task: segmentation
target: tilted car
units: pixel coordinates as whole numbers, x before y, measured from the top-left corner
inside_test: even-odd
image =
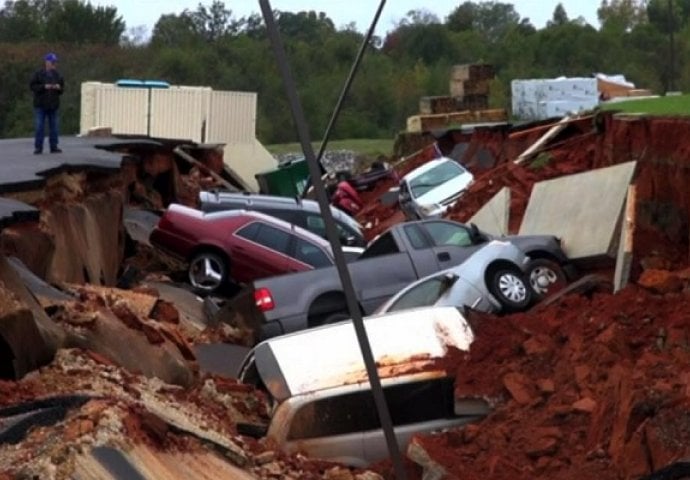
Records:
[[[315,234],[271,216],[254,211],[236,210],[205,214],[201,211],[172,203],[150,235],[150,243],[165,252],[188,263],[188,275],[191,285],[201,293],[214,293],[229,282],[246,283],[258,279],[293,272],[299,272],[333,265],[333,256],[329,243]],[[361,249],[351,248],[350,254],[356,257]]]
[[[530,258],[527,277],[536,298],[540,299],[564,286],[575,277],[576,271],[561,248],[560,241],[554,236],[540,235],[495,237],[481,231],[473,224],[467,225],[443,219],[428,219],[419,221],[396,224],[372,241],[356,261],[349,263],[349,271],[362,312],[370,314],[391,297],[411,283],[427,276],[460,264],[492,240],[511,242]],[[253,331],[258,338],[265,338],[329,323],[349,318],[342,284],[335,266],[310,271],[257,280],[233,298],[234,321]]]
[[[494,312],[499,311],[510,312],[524,310],[530,306],[533,295],[533,291],[527,279],[530,258],[514,245],[505,241],[493,240],[477,251],[461,264],[428,276],[410,284],[399,292],[377,309],[376,313],[380,314],[424,306],[445,306],[466,307],[485,312]]]
[[[261,343],[251,350],[240,368],[239,379],[265,390],[272,403],[270,425],[252,428],[254,435],[268,437],[287,453],[303,452],[313,457],[360,467],[386,459],[388,455],[387,445],[378,416],[353,324],[349,321],[274,338]],[[472,330],[458,309],[450,307],[432,307],[369,317],[363,320],[387,403],[394,432],[400,450],[404,452],[413,434],[428,434],[450,428],[459,428],[488,414],[491,408],[485,400],[474,398],[456,398],[454,394],[454,371],[448,373],[438,361],[451,348],[467,352],[474,338]]]
[[[210,192],[201,191],[199,195],[200,209],[205,212],[213,212],[239,209],[257,211],[280,219],[308,230],[324,238],[326,234],[325,224],[318,203],[313,200],[248,193]],[[359,225],[353,218],[337,208],[331,206],[331,212],[339,234],[341,245],[363,247],[366,243]]]
[[[428,162],[405,175],[400,183],[398,195],[400,207],[407,219],[414,220],[426,218],[434,218],[442,216],[458,200],[473,181],[474,176],[455,160],[446,157],[442,157]]]

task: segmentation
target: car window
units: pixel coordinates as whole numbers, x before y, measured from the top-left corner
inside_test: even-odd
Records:
[[[321,236],[325,238],[326,234],[325,222],[322,217],[315,215],[307,215],[307,226],[308,230]]]
[[[370,245],[363,253],[360,258],[362,259],[391,254],[398,253],[399,249],[393,237],[392,233],[388,232],[388,233],[383,234]]]
[[[289,223],[297,224],[297,220],[296,216],[293,211],[288,210],[274,209],[262,209],[261,212],[285,221]]]
[[[257,235],[254,240],[256,242],[268,248],[285,254],[289,254],[289,248],[291,236],[290,234],[284,231],[262,223],[259,226],[259,230]]]
[[[326,239],[326,230],[325,223],[322,217],[317,215],[307,215],[306,220],[306,228],[310,231]],[[344,226],[334,218],[340,241],[343,244],[348,244],[350,237],[357,237],[359,233],[350,231],[348,230],[350,229]]]
[[[299,440],[375,430],[381,428],[371,390],[363,391],[319,399],[304,405],[294,414],[287,440]],[[383,387],[393,425],[397,426],[454,417],[453,379],[444,377],[435,379],[404,383]]]
[[[253,222],[239,229],[235,234],[239,236],[251,241],[255,241],[255,239],[259,231],[259,222]]]
[[[435,245],[438,246],[455,246],[464,247],[471,246],[473,243],[468,229],[462,226],[446,222],[427,222],[423,226],[432,238]]]
[[[423,233],[417,225],[410,225],[403,228],[409,240],[411,245],[416,249],[423,249],[429,247],[428,241],[425,237]]]
[[[332,265],[332,262],[323,250],[317,246],[300,238],[296,238],[295,253],[294,257],[298,260],[312,266],[312,267],[317,268]]]
[[[416,198],[421,196],[433,189],[466,172],[466,170],[455,161],[445,161],[409,181],[409,186],[413,196]]]
[[[429,306],[434,305],[441,295],[447,291],[448,283],[443,277],[435,277],[419,284],[409,290],[403,294],[392,304],[388,310],[389,312],[403,310],[423,306]]]

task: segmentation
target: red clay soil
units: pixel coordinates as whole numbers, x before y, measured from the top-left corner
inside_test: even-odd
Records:
[[[690,353],[690,312],[687,308],[690,292],[656,294],[637,286],[631,286],[616,295],[598,293],[591,298],[572,296],[540,311],[500,318],[487,315],[475,322],[476,339],[467,355],[454,355],[457,364],[456,398],[479,397],[491,400],[496,406],[492,414],[475,426],[442,435],[417,439],[433,459],[448,471],[450,478],[512,480],[540,478],[613,480],[635,478],[690,455]]]
[[[563,132],[552,142],[538,162],[534,158],[519,166],[511,161],[538,137],[482,134],[492,154],[499,151],[496,167],[484,172],[475,171],[475,183],[449,217],[465,222],[504,185],[512,189],[510,232],[517,231],[533,185],[539,181],[634,160],[638,161],[633,276],[638,282],[615,295],[600,292],[590,297],[573,295],[556,304],[530,312],[501,318],[485,315],[474,323],[476,338],[468,355],[457,351],[443,359],[444,368],[457,370],[456,397],[483,397],[496,405],[493,413],[477,425],[438,436],[417,437],[416,441],[448,472],[448,478],[514,480],[538,478],[579,479],[634,479],[690,455],[690,309],[690,270],[670,273],[688,264],[690,204],[690,119],[619,118],[606,114]],[[501,142],[498,151],[492,141]]]

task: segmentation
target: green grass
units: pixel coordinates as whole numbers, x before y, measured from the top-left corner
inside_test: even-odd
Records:
[[[334,140],[329,142],[327,146],[327,150],[350,150],[360,155],[375,157],[380,154],[388,156],[392,153],[393,145],[393,139],[347,139],[345,140]],[[275,144],[265,146],[273,155],[289,153],[301,153],[302,149],[299,143],[289,143],[287,144]],[[311,142],[316,155],[320,146],[320,142]]]
[[[690,116],[690,95],[682,95],[678,96],[668,96],[648,99],[630,100],[603,105],[601,109],[620,111],[627,113],[640,113],[663,116],[672,115],[685,115]]]

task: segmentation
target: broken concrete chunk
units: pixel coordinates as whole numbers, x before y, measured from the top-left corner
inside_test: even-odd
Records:
[[[528,382],[528,379],[519,373],[509,373],[503,377],[503,384],[516,402],[523,405],[531,403],[532,397],[527,386]]]
[[[428,453],[415,437],[408,445],[407,456],[409,459],[423,468],[423,480],[441,480],[447,477],[447,472],[440,464],[433,460]]]

